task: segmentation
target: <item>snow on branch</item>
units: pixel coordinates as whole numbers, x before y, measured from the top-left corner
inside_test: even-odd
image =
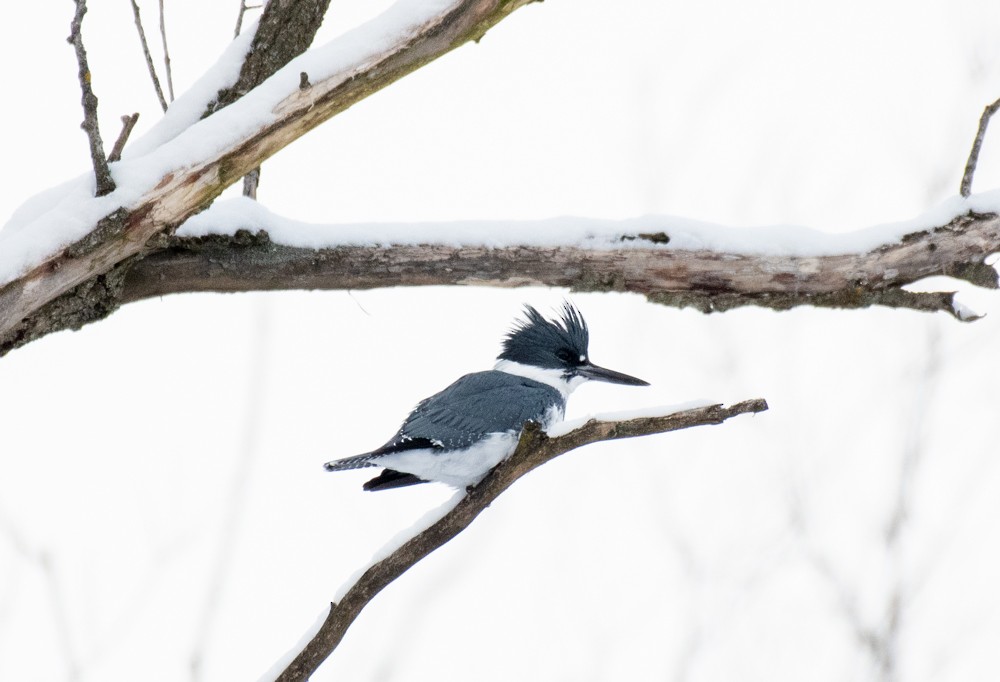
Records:
[[[554,238],[547,225],[530,225],[526,240],[509,238],[517,224],[504,223],[505,242],[446,239],[437,241],[420,225],[420,241],[379,236],[371,225],[362,239],[309,242],[296,236],[285,240],[272,219],[187,234],[226,232],[230,235],[179,239],[171,234],[235,182],[293,140],[372,93],[484,32],[530,0],[398,0],[386,13],[323,46],[291,59],[308,38],[328,0],[292,0],[267,6],[285,7],[303,20],[299,39],[280,58],[293,60],[255,88],[253,84],[273,70],[274,63],[258,65],[247,80],[237,74],[234,63],[249,64],[250,38],[240,37],[192,96],[178,98],[159,125],[130,147],[114,167],[118,188],[95,198],[90,176],[47,191],[22,206],[0,234],[0,355],[56,330],[76,328],[107,316],[124,303],[173,292],[361,288],[447,284],[512,287],[530,284],[565,287],[580,291],[633,291],[662,304],[716,312],[750,304],[780,310],[802,305],[857,309],[874,305],[948,313],[963,321],[976,317],[956,304],[951,292],[913,292],[904,287],[932,275],[944,275],[997,289],[997,272],[983,260],[1000,248],[1000,193],[958,198],[910,223],[873,228],[846,239],[795,228],[721,232],[719,228],[676,219],[644,218],[619,224],[614,235],[598,221],[571,220],[603,234],[600,244]],[[237,84],[233,103],[196,122],[222,75]],[[202,226],[219,216],[213,210],[199,217]]]
[[[122,279],[130,264],[160,245],[158,238],[209,204],[221,192],[292,141],[353,104],[466,42],[478,40],[495,24],[531,0],[400,0],[382,15],[322,47],[305,53],[247,94],[144,155],[130,156],[117,164],[118,189],[105,196],[80,198],[79,183],[70,183],[46,194],[22,209],[0,235],[0,348],[8,350],[57,329],[76,328],[113,310]],[[301,72],[309,73],[310,88],[299,88]]]
[[[781,310],[800,305],[855,309],[876,305],[927,311],[944,311],[963,321],[976,318],[955,303],[952,292],[911,292],[903,287],[930,276],[945,275],[987,288],[997,288],[997,273],[983,258],[1000,249],[1000,217],[971,212],[969,202],[955,202],[911,221],[842,235],[820,233],[801,228],[734,229],[666,217],[648,217],[622,221],[603,221],[571,218],[522,222],[465,222],[413,225],[307,225],[275,216],[254,202],[236,200],[220,204],[183,226],[169,246],[133,265],[122,285],[120,303],[181,292],[225,292],[294,289],[366,289],[391,286],[464,285],[508,287],[530,285],[563,287],[578,291],[628,291],[644,295],[652,302],[713,312],[751,304]],[[999,197],[981,198],[976,207],[984,207]]]
[[[752,399],[727,407],[717,404],[689,409],[661,416],[649,416],[617,420],[591,419],[582,425],[558,436],[550,437],[536,424],[530,423],[525,426],[516,450],[510,458],[496,467],[482,482],[467,492],[444,516],[410,538],[365,570],[355,582],[342,590],[343,594],[331,607],[321,626],[304,647],[277,677],[277,682],[299,682],[307,680],[337,647],[347,630],[363,609],[379,592],[421,560],[462,532],[501,494],[525,474],[567,452],[591,443],[662,433],[703,425],[720,424],[734,416],[758,413],[769,409],[764,399]]]

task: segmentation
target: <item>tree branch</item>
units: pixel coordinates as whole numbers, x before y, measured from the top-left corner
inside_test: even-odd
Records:
[[[242,239],[172,240],[164,235],[209,203],[225,188],[288,143],[359,100],[465,42],[476,38],[528,0],[456,0],[455,4],[384,46],[302,89],[289,77],[283,100],[267,100],[274,118],[253,132],[234,139],[219,155],[173,169],[129,209],[122,208],[100,220],[89,234],[18,279],[0,287],[0,355],[53,331],[76,328],[107,315],[123,303],[179,291],[223,291],[301,288],[359,288],[400,285],[467,284],[508,287],[535,284],[569,287],[581,291],[634,291],[657,303],[714,312],[751,304],[781,310],[800,305],[853,308],[881,305],[927,311],[946,311],[962,320],[970,317],[956,310],[951,293],[914,293],[901,288],[923,277],[944,274],[991,288],[997,287],[996,271],[982,262],[985,256],[1000,249],[1000,224],[996,215],[969,214],[866,253],[818,257],[768,256],[662,249],[666,234],[622,235],[634,240],[620,249],[514,246],[503,249],[446,246],[346,247],[317,251],[279,246],[259,238]]]
[[[515,246],[504,248],[443,245],[346,246],[316,250],[274,244],[266,234],[174,239],[171,246],[136,263],[124,281],[121,303],[181,292],[226,292],[296,289],[366,289],[393,286],[466,285],[508,287],[530,285],[565,287],[577,291],[627,291],[642,294],[655,303],[714,312],[751,304],[781,310],[800,305],[840,308],[857,308],[880,305],[930,311],[944,311],[963,319],[953,306],[952,293],[914,293],[901,288],[928,276],[948,275],[982,287],[998,288],[997,271],[982,262],[985,256],[1000,249],[1000,216],[969,214],[937,228],[908,235],[901,240],[863,254],[808,257],[751,255],[661,248],[656,242],[669,241],[667,234],[621,235],[629,246],[617,249],[562,246]]]
[[[124,147],[139,117],[139,113],[136,112],[131,115],[124,115],[121,117],[122,125],[122,129],[116,141],[108,158],[109,163],[120,160]]]
[[[165,75],[168,88],[168,95],[171,102],[175,99],[173,86],[171,61],[169,53],[165,23],[165,19],[164,0],[159,0],[159,27],[163,51]]]
[[[217,99],[208,105],[206,116],[236,100],[271,76],[293,59],[306,51],[312,43],[328,8],[330,0],[275,0],[267,3],[262,14],[250,48],[242,65],[240,74],[235,84],[219,92]],[[260,165],[249,171],[243,178],[243,195],[256,200],[260,177]],[[235,35],[239,33],[245,11],[250,7],[242,0]]]
[[[753,399],[727,407],[715,405],[691,409],[660,417],[644,417],[621,421],[602,421],[593,419],[564,435],[550,438],[534,423],[526,424],[515,453],[498,466],[441,519],[406,542],[387,557],[371,566],[344,595],[338,603],[332,604],[328,615],[318,632],[278,678],[276,682],[298,682],[307,680],[337,647],[347,630],[366,605],[383,589],[422,559],[448,542],[471,524],[479,514],[518,479],[539,466],[565,453],[590,443],[661,433],[704,425],[719,424],[736,415],[761,412],[769,409],[764,399]]]
[[[259,5],[248,6],[245,0],[241,0],[236,25],[234,31],[234,38],[239,36],[241,32],[244,16],[247,11],[251,9],[261,9],[263,5],[257,4]]]
[[[966,197],[970,196],[973,178],[978,163],[978,159],[987,128],[992,117],[1000,107],[1000,98],[986,107],[981,117],[974,142],[968,158],[967,162],[960,185],[960,192],[961,196]]]
[[[268,122],[207,158],[188,160],[167,172],[133,204],[99,221],[87,236],[0,288],[0,348],[10,349],[57,328],[75,328],[106,313],[113,301],[94,301],[92,296],[78,297],[73,292],[82,287],[93,293],[96,280],[117,272],[127,262],[151,250],[147,244],[155,236],[172,229],[212,201],[223,190],[291,142],[348,107],[468,41],[478,40],[488,29],[531,0],[457,0],[451,5],[367,52],[358,54],[356,61],[303,89],[298,88],[298,78],[289,81],[289,90],[270,112]],[[54,326],[41,309],[51,304],[59,310],[60,323]],[[254,116],[262,113],[248,105]],[[170,142],[157,152],[164,153]],[[56,303],[65,293],[68,298]]]
[[[83,44],[81,30],[83,18],[87,10],[86,0],[75,0],[76,10],[71,26],[71,32],[66,41],[74,46],[78,64],[78,73],[82,94],[82,103],[84,111],[84,120],[80,127],[87,133],[96,182],[96,196],[103,196],[114,191],[116,186],[109,169],[101,138],[97,116],[98,99],[91,86],[91,74],[87,60],[86,50]]]
[[[978,319],[955,305],[953,292],[910,292],[903,287],[930,276],[945,275],[987,288],[998,288],[997,270],[983,263],[985,256],[1000,250],[1000,216],[969,213],[939,227],[910,234],[866,253],[808,257],[804,256],[759,255],[662,248],[669,238],[664,232],[621,234],[622,247],[536,246],[485,247],[439,244],[341,247],[317,250],[274,244],[265,232],[163,240],[159,249],[78,287],[29,316],[5,338],[0,336],[0,355],[54,330],[77,327],[105,316],[127,303],[181,292],[226,292],[286,290],[353,290],[398,286],[459,285],[514,287],[531,285],[563,287],[576,291],[626,291],[641,294],[654,303],[715,313],[751,304],[780,311],[803,305],[854,310],[875,305],[930,312],[943,311],[962,321]],[[109,220],[108,231],[119,225]]]
[[[135,24],[150,77],[159,102],[163,111],[166,112],[168,105],[158,78],[145,34],[140,15],[140,10],[136,0],[131,0]]]
[[[208,105],[206,116],[234,102],[275,73],[293,59],[306,51],[312,43],[330,4],[330,0],[272,0],[264,6],[251,46],[243,63],[237,81],[230,87],[219,91],[216,100]],[[247,7],[244,1],[241,5],[237,26],[237,34]]]

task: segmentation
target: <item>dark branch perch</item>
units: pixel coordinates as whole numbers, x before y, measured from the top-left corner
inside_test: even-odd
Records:
[[[423,558],[449,541],[470,525],[480,513],[519,478],[552,459],[582,446],[597,442],[655,434],[704,425],[719,424],[734,416],[765,411],[769,407],[764,399],[753,399],[727,407],[715,405],[691,409],[660,417],[644,417],[621,421],[590,420],[580,427],[564,435],[550,438],[535,424],[526,425],[515,453],[506,461],[502,463],[440,520],[408,541],[387,557],[370,567],[346,593],[340,602],[331,605],[327,618],[313,638],[278,678],[276,682],[299,682],[307,680],[335,649],[350,626],[365,606],[384,588]]]
[[[79,69],[78,73],[82,94],[82,103],[84,111],[84,120],[80,127],[87,133],[96,181],[96,196],[103,196],[114,191],[116,186],[111,176],[100,133],[97,115],[98,100],[91,85],[91,76],[81,32],[82,21],[87,9],[85,0],[75,0],[76,10],[71,26],[71,32],[66,41],[74,46]]]

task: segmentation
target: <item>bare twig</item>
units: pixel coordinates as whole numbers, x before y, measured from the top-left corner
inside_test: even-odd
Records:
[[[159,26],[164,60],[164,64],[170,102],[174,101],[174,89],[172,81],[172,73],[171,62],[169,54],[165,24],[164,0],[159,0]]]
[[[78,74],[82,93],[82,103],[84,111],[84,120],[81,126],[88,136],[92,161],[96,180],[96,195],[101,196],[111,193],[116,187],[108,166],[99,129],[97,114],[98,99],[91,86],[91,75],[81,33],[82,20],[87,10],[85,0],[75,0],[76,10],[71,26],[71,32],[67,41],[74,46],[79,68]]]
[[[331,605],[327,618],[316,634],[278,678],[277,682],[297,682],[307,680],[335,649],[361,610],[384,588],[423,558],[449,541],[470,525],[480,513],[519,478],[545,463],[576,448],[596,442],[661,433],[708,424],[719,424],[734,416],[767,410],[767,404],[762,398],[742,402],[727,408],[719,405],[691,409],[660,417],[647,417],[621,421],[590,420],[582,426],[562,436],[550,438],[535,424],[526,424],[515,453],[497,467],[440,520],[405,543],[387,557],[371,566],[347,591],[339,602]]]
[[[116,141],[108,158],[109,163],[120,160],[123,149],[139,117],[139,113],[134,113],[131,115],[124,115],[121,117],[122,125],[122,129]]]
[[[985,134],[991,118],[1000,108],[1000,98],[986,107],[980,119],[978,130],[972,146],[963,175],[960,186],[960,193],[962,197],[966,197],[970,196],[973,177],[978,163],[978,159]]]
[[[234,38],[238,36],[242,29],[242,24],[245,12],[249,10],[253,10],[262,8],[264,4],[252,5],[248,5],[245,0],[241,0],[240,7],[234,33]]]
[[[146,63],[157,97],[164,112],[167,110],[168,104],[165,97],[157,75],[141,20],[140,15],[140,10],[136,0],[131,0],[135,23]]]

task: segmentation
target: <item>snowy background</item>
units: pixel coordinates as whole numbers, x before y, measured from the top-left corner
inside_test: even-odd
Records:
[[[369,606],[315,680],[982,680],[1000,673],[1000,482],[995,431],[1000,298],[960,285],[962,302],[988,317],[965,326],[946,316],[894,311],[740,310],[713,317],[646,304],[639,296],[572,295],[590,322],[594,362],[645,378],[650,389],[588,385],[573,394],[568,417],[707,398],[725,402],[765,396],[772,411],[717,427],[588,447],[532,473],[502,497],[468,531],[392,585]],[[256,680],[308,629],[343,582],[391,537],[451,495],[442,485],[364,495],[366,472],[326,474],[321,463],[383,443],[414,403],[464,373],[490,367],[502,336],[524,302],[551,309],[565,291],[433,288],[355,292],[177,296],[128,306],[103,323],[43,339],[0,360],[0,680]],[[259,199],[278,214],[313,223],[534,219],[571,215],[611,219],[666,213],[733,226],[798,225],[838,232],[914,217],[954,195],[982,107],[1000,96],[1000,4],[989,2],[686,2],[551,0],[520,10],[488,34],[347,111],[264,164]],[[72,3],[22,3],[0,32],[6,102],[0,221],[31,195],[89,169],[73,52],[66,43]],[[142,112],[136,136],[160,118],[127,4],[94,2],[83,27],[108,146],[118,133],[120,114]],[[212,64],[230,39],[238,2],[168,2],[167,21],[178,94]],[[334,2],[317,45],[380,12],[389,2]],[[1000,141],[988,136],[975,190],[1000,188]],[[155,47],[155,2],[141,5]]]

